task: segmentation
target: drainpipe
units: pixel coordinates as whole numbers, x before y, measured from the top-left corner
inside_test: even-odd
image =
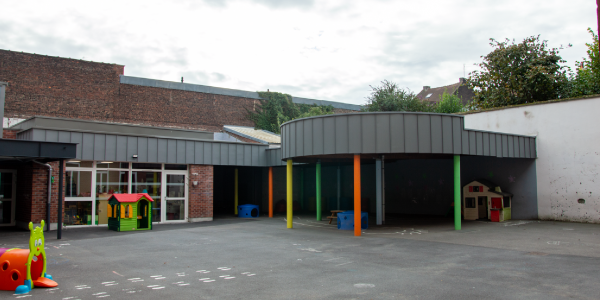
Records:
[[[33,160],[34,163],[44,166],[48,168],[48,182],[47,187],[48,185],[48,192],[47,190],[48,196],[47,202],[46,217],[46,222],[47,226],[46,231],[50,231],[50,214],[51,198],[52,178],[52,173],[53,169],[52,169],[51,165],[42,163],[37,161]]]

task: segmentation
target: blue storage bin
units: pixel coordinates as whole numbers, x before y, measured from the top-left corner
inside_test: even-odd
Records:
[[[239,205],[238,208],[238,217],[243,218],[257,218],[259,215],[259,205],[246,204],[244,205]]]
[[[353,210],[349,210],[349,211],[337,213],[337,225],[338,229],[345,230],[354,230],[354,212]],[[361,229],[367,229],[368,227],[368,213],[364,212],[361,212]]]

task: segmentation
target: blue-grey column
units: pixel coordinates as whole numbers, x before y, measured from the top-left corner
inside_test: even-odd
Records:
[[[382,184],[381,159],[377,157],[376,162],[375,169],[376,175],[375,173],[376,185],[376,225],[382,225]]]
[[[337,171],[337,210],[340,210],[340,205],[341,187],[341,176],[340,167],[338,164]]]
[[[4,116],[5,94],[5,90],[7,85],[8,87],[8,83],[6,82],[0,82],[0,122],[2,122],[2,127],[0,127],[0,138],[3,138],[3,128],[4,120],[3,122]],[[50,223],[49,219],[48,221],[48,225]]]

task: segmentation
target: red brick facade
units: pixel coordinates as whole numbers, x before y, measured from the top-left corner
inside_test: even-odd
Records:
[[[16,139],[17,132],[18,132],[17,130],[13,130],[3,129],[3,134],[2,138],[7,139]]]
[[[223,125],[232,125],[253,126],[252,122],[246,119],[246,108],[252,110],[258,101],[254,99],[160,88],[123,84],[119,83],[119,75],[124,74],[124,66],[71,59],[0,50],[0,81],[9,82],[6,92],[5,117],[26,118],[34,116],[43,116],[81,119],[166,127],[220,131]]]
[[[193,220],[195,218],[213,218],[213,203],[214,169],[213,165],[190,165],[189,172],[189,179],[190,183],[189,188],[188,206],[189,210],[188,218]],[[198,180],[198,185],[194,187],[193,182]]]
[[[18,164],[10,163],[0,164],[0,169],[13,169],[17,171],[16,209],[15,214],[15,219],[18,225],[24,226],[30,222],[40,223],[42,219],[46,220],[47,195],[48,173],[47,167],[33,163]],[[58,162],[50,162],[53,169],[52,175],[55,179],[52,185],[52,192],[50,210],[51,214],[50,223],[57,223],[58,195]],[[64,213],[64,205],[63,207],[63,215]]]

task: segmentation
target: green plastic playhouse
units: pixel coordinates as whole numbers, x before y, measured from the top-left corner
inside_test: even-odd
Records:
[[[121,231],[152,230],[152,225],[151,216],[153,199],[146,193],[140,193],[138,194],[114,194],[109,198],[107,211],[108,215],[108,226],[110,230]]]

